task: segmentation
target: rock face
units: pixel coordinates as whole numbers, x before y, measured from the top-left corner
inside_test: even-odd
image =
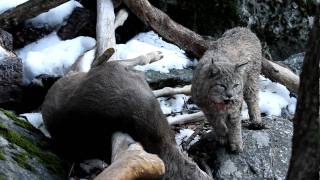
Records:
[[[301,71],[302,71],[302,67],[305,54],[306,53],[299,53],[297,54],[291,55],[290,57],[285,60],[280,63],[282,63],[288,66],[292,71],[298,75],[300,75]]]
[[[64,162],[51,152],[52,147],[50,147],[48,139],[43,136],[40,131],[34,128],[28,123],[16,117],[13,113],[0,109],[0,179],[44,179],[53,180],[66,178]]]
[[[225,179],[223,180],[232,179],[246,180],[261,179],[284,179],[286,175],[291,154],[291,141],[293,130],[292,122],[284,119],[277,118],[273,119],[265,119],[266,124],[270,126],[270,129],[260,130],[251,130],[244,128],[242,134],[244,142],[244,151],[239,154],[231,154],[223,147],[216,144],[214,138],[211,134],[207,134],[206,137],[201,140],[188,150],[194,156],[199,156],[200,149],[199,148],[204,147],[206,153],[210,158],[207,162],[209,166],[214,168],[212,172],[214,179]]]

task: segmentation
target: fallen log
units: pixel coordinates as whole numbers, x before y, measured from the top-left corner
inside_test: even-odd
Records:
[[[147,179],[161,179],[161,178],[165,171],[165,167],[163,162],[157,155],[151,154],[146,152],[141,145],[133,140],[128,134],[125,134],[118,132],[114,134],[112,140],[112,164],[97,176],[94,180],[124,180]]]
[[[68,1],[69,0],[30,0],[26,2],[17,6],[17,7],[8,10],[1,14],[0,15],[0,27],[4,29],[8,29],[21,23],[42,13],[47,11]]]
[[[151,5],[147,0],[123,0],[127,7],[141,20],[146,24],[150,26],[160,35],[167,40],[175,44],[197,58],[201,58],[203,54],[207,49],[212,48],[216,45],[215,42],[206,42],[201,36],[185,27],[179,24],[174,21],[166,14],[160,10]],[[262,74],[273,81],[281,83],[286,86],[292,91],[296,93],[298,88],[299,82],[299,77],[295,75],[288,69],[280,66],[268,60],[264,59],[262,70]],[[275,68],[276,70],[277,73],[275,73]]]
[[[168,117],[167,120],[170,125],[176,125],[181,124],[179,125],[193,122],[203,121],[205,118],[205,117],[204,113],[200,111],[200,112],[190,114],[186,114],[174,117]]]

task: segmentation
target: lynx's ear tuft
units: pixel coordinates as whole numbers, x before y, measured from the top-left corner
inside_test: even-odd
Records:
[[[235,66],[235,72],[238,72],[243,73],[246,68],[246,67],[248,63],[249,62],[239,62],[241,63],[237,63]]]

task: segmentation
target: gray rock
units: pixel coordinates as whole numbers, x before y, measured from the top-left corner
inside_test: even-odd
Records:
[[[21,59],[16,57],[10,57],[8,58],[0,59],[0,107],[11,108],[13,107],[21,101],[22,95],[21,90],[22,92],[21,84],[22,86],[22,71],[23,71]]]
[[[281,63],[288,66],[292,71],[298,75],[300,75],[300,74],[302,70],[303,62],[305,54],[306,53],[299,53],[297,54],[291,55],[290,57],[283,61],[281,61]]]
[[[160,89],[166,87],[174,87],[178,85],[183,86],[181,85],[186,85],[191,84],[191,82],[193,75],[193,70],[191,69],[180,69],[182,70],[177,69],[173,69],[168,72],[170,73],[161,73],[157,71],[153,71],[151,70],[146,72],[145,75],[146,79],[149,84],[151,88],[156,89]]]
[[[42,135],[41,132],[34,128],[28,123],[18,118],[11,112],[0,109],[0,179],[6,179],[10,180],[17,179],[47,179],[49,180],[66,179],[65,162],[63,161],[49,149],[53,148],[49,145],[49,140]]]
[[[239,154],[232,154],[225,148],[217,145],[212,134],[205,135],[203,139],[190,148],[190,152],[193,156],[197,156],[202,153],[200,149],[200,144],[205,151],[211,159],[207,162],[212,168],[214,179],[229,180],[237,179],[245,180],[268,179],[284,179],[286,175],[291,154],[291,140],[293,133],[293,127],[291,121],[279,118],[273,119],[264,119],[265,122],[271,129],[257,130],[251,130],[243,128],[242,136],[244,141],[244,151]]]

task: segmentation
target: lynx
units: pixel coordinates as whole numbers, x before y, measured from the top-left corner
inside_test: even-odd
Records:
[[[241,132],[241,124],[240,117],[241,107],[244,99],[248,106],[249,114],[252,124],[258,128],[262,125],[261,120],[260,111],[258,107],[258,86],[257,82],[261,67],[261,46],[257,37],[248,29],[238,27],[225,32],[222,37],[215,42],[215,47],[207,50],[201,59],[194,73],[194,77],[192,83],[192,97],[195,103],[201,108],[209,122],[214,128],[218,141],[222,144],[228,144],[232,152],[239,152],[243,151],[243,144]]]

